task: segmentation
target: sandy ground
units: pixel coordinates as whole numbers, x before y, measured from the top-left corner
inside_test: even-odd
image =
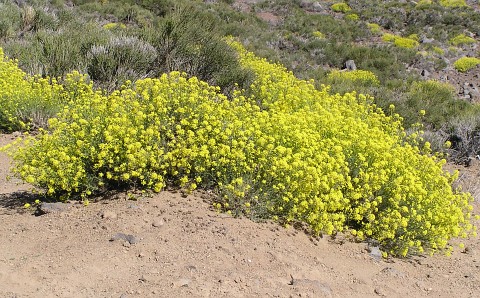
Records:
[[[36,216],[33,210],[22,209],[24,203],[33,200],[28,187],[17,180],[6,180],[10,160],[0,152],[0,297],[318,297],[480,297],[480,239],[465,240],[466,250],[457,249],[451,257],[440,256],[385,260],[378,257],[377,251],[364,243],[354,243],[326,238],[313,239],[301,231],[281,227],[274,223],[256,223],[244,218],[236,218],[214,212],[208,203],[197,196],[183,197],[178,193],[163,192],[152,197],[129,201],[123,196],[101,200],[86,207],[78,203],[64,204],[62,211]],[[11,136],[0,134],[0,146],[11,141]]]

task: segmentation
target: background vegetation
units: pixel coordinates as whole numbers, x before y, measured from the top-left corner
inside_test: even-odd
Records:
[[[26,142],[27,146],[16,155],[18,176],[60,198],[79,195],[86,196],[113,188],[128,187],[160,190],[166,185],[179,186],[191,191],[199,187],[217,191],[217,208],[236,213],[278,218],[286,222],[307,222],[314,232],[334,233],[348,229],[359,239],[371,237],[395,254],[403,255],[446,248],[449,237],[471,233],[469,196],[450,188],[453,178],[441,170],[440,158],[434,151],[444,152],[452,162],[466,163],[480,153],[480,109],[476,103],[459,97],[459,83],[442,79],[443,74],[468,75],[478,70],[480,23],[479,9],[468,1],[421,1],[417,2],[383,1],[260,1],[246,6],[237,1],[110,0],[34,1],[23,2],[0,0],[0,87],[0,127],[3,131],[30,130],[41,135]],[[316,116],[327,111],[343,121],[325,123]],[[301,157],[307,160],[293,169],[284,166]],[[437,188],[432,189],[422,176],[426,170]],[[370,134],[389,142],[369,143]],[[332,181],[321,181],[321,172],[332,174]],[[225,36],[234,36],[250,53],[245,50]],[[440,216],[449,203],[451,211],[447,217]],[[311,190],[302,184],[305,179],[315,185]],[[323,154],[330,163],[314,159]],[[391,156],[377,155],[388,151],[397,152]],[[424,169],[421,174],[407,162]],[[423,206],[416,198],[429,198]],[[314,98],[325,101],[319,107]],[[398,172],[386,174],[387,167]]]

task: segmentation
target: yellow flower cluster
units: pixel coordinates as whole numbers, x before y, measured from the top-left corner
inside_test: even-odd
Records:
[[[311,34],[316,38],[320,39],[324,39],[325,37],[325,35],[321,32],[319,31],[315,31]]]
[[[418,36],[415,34],[413,34],[407,37],[403,37],[388,33],[384,33],[382,37],[382,40],[386,42],[392,42],[395,46],[405,48],[411,49],[416,47],[419,46]]]
[[[166,184],[179,186],[189,190],[201,187],[215,190],[218,196],[215,205],[225,211],[248,214],[253,217],[270,217],[287,223],[300,221],[308,224],[313,232],[331,234],[347,230],[360,239],[375,238],[390,254],[403,255],[425,251],[434,252],[446,247],[449,238],[474,233],[474,228],[470,222],[471,196],[452,189],[451,184],[456,177],[442,170],[443,161],[431,154],[428,143],[420,147],[415,136],[407,137],[398,114],[386,115],[365,96],[354,93],[331,95],[327,87],[317,91],[313,81],[299,80],[282,66],[269,63],[247,51],[238,43],[229,41],[238,52],[241,64],[255,73],[256,79],[248,90],[235,90],[230,100],[220,93],[220,89],[176,71],[156,79],[146,79],[127,84],[109,95],[94,91],[81,75],[74,73],[67,77],[63,94],[68,103],[57,116],[49,121],[49,129],[35,138],[28,138],[15,154],[16,172],[27,181],[44,188],[52,195],[90,194],[95,191],[124,184],[160,191]]]
[[[465,0],[439,0],[439,4],[442,6],[447,7],[461,7],[468,6]]]
[[[125,29],[127,28],[125,24],[121,23],[117,23],[111,22],[112,23],[108,23],[104,25],[103,24],[103,28],[107,29],[108,30],[121,29]]]
[[[449,40],[450,43],[455,46],[469,44],[475,43],[476,41],[474,38],[467,36],[466,35],[462,33],[454,37]]]
[[[382,27],[379,25],[375,23],[367,23],[367,26],[372,34],[381,34],[382,31]]]
[[[378,86],[380,83],[377,77],[373,72],[365,70],[341,71],[337,70],[333,70],[327,75],[327,80],[330,84],[335,83],[346,81],[350,82],[358,86]]]
[[[23,130],[27,129],[31,126],[41,126],[45,124],[49,116],[53,116],[63,101],[60,95],[62,91],[63,87],[57,83],[55,79],[36,77],[27,77],[26,73],[19,69],[17,65],[17,61],[6,58],[2,49],[0,47],[0,128],[8,131],[24,129]]]
[[[425,9],[431,6],[429,5],[432,5],[432,0],[419,0],[416,5],[415,8],[418,9]]]
[[[333,3],[335,4],[331,5],[331,9],[335,12],[338,12],[345,13],[349,11],[351,11],[351,9],[347,3],[340,2],[338,3]]]
[[[455,69],[461,72],[466,72],[480,64],[480,59],[475,57],[462,57],[455,61],[454,64]]]

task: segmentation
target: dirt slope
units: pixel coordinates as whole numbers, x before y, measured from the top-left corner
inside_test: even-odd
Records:
[[[62,211],[35,216],[33,210],[25,211],[21,206],[30,199],[27,186],[6,178],[9,159],[0,153],[0,297],[373,297],[377,296],[396,297],[480,297],[480,240],[476,239],[466,241],[466,251],[457,250],[450,258],[442,256],[384,260],[378,257],[376,249],[369,251],[366,244],[337,241],[326,238],[312,239],[303,232],[280,227],[274,223],[255,223],[246,219],[239,219],[216,213],[201,198],[193,196],[185,198],[175,193],[164,192],[149,198],[142,198],[136,201],[128,200],[120,196],[115,199],[105,199],[86,207],[79,203],[65,204]],[[0,145],[8,143],[12,137],[4,135],[0,137]]]

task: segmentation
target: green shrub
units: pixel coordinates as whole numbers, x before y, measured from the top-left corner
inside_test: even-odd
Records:
[[[450,43],[455,46],[467,44],[471,44],[476,42],[476,40],[474,38],[467,36],[466,35],[462,33],[454,37],[449,40]]]
[[[466,72],[480,64],[480,59],[475,57],[462,57],[455,61],[454,64],[455,69],[461,72]]]
[[[474,226],[469,222],[472,196],[451,188],[455,176],[441,170],[444,162],[430,152],[428,143],[420,147],[414,134],[407,138],[397,114],[386,115],[372,104],[367,96],[353,94],[329,95],[328,89],[317,90],[312,82],[298,79],[280,65],[271,64],[245,51],[240,45],[233,43],[238,52],[242,65],[257,75],[247,94],[236,90],[229,101],[217,88],[174,71],[157,79],[140,80],[108,95],[96,92],[78,74],[68,75],[64,89],[69,102],[57,116],[49,121],[49,129],[35,138],[28,138],[15,154],[16,173],[28,182],[46,189],[47,194],[66,197],[79,193],[87,196],[96,191],[127,185],[160,191],[167,183],[192,190],[198,187],[212,189],[218,194],[216,206],[225,210],[255,216],[266,216],[286,222],[305,222],[315,234],[348,231],[359,239],[373,238],[389,253],[404,256],[425,251],[432,253],[448,247],[450,237],[474,235]]]
[[[0,40],[8,38],[14,36],[16,32],[20,30],[22,26],[22,15],[20,10],[17,6],[12,3],[0,3]]]
[[[344,2],[340,3],[336,3],[331,6],[331,8],[334,12],[338,12],[345,13],[351,10],[347,3],[343,3]]]
[[[159,74],[176,70],[187,73],[207,82],[212,85],[218,85],[227,94],[231,92],[237,82],[241,87],[250,80],[251,75],[248,71],[244,71],[239,64],[235,53],[218,34],[215,27],[215,21],[212,16],[204,13],[191,6],[180,7],[173,13],[165,17],[157,27],[146,28],[142,29],[142,38],[154,46],[159,54],[155,65]]]
[[[432,80],[414,82],[411,86],[407,94],[407,98],[405,102],[407,109],[399,110],[405,118],[405,121],[409,123],[422,122],[429,127],[438,129],[453,118],[459,115],[467,113],[473,108],[471,104],[465,101],[461,101],[457,99],[454,87],[450,84]],[[425,115],[418,115],[419,110],[426,110]]]
[[[152,66],[157,57],[156,49],[151,45],[135,37],[114,37],[105,45],[93,46],[87,54],[87,69],[88,73],[93,80],[99,82],[101,87],[111,90],[119,87],[127,80],[136,80],[148,77],[152,71]]]

